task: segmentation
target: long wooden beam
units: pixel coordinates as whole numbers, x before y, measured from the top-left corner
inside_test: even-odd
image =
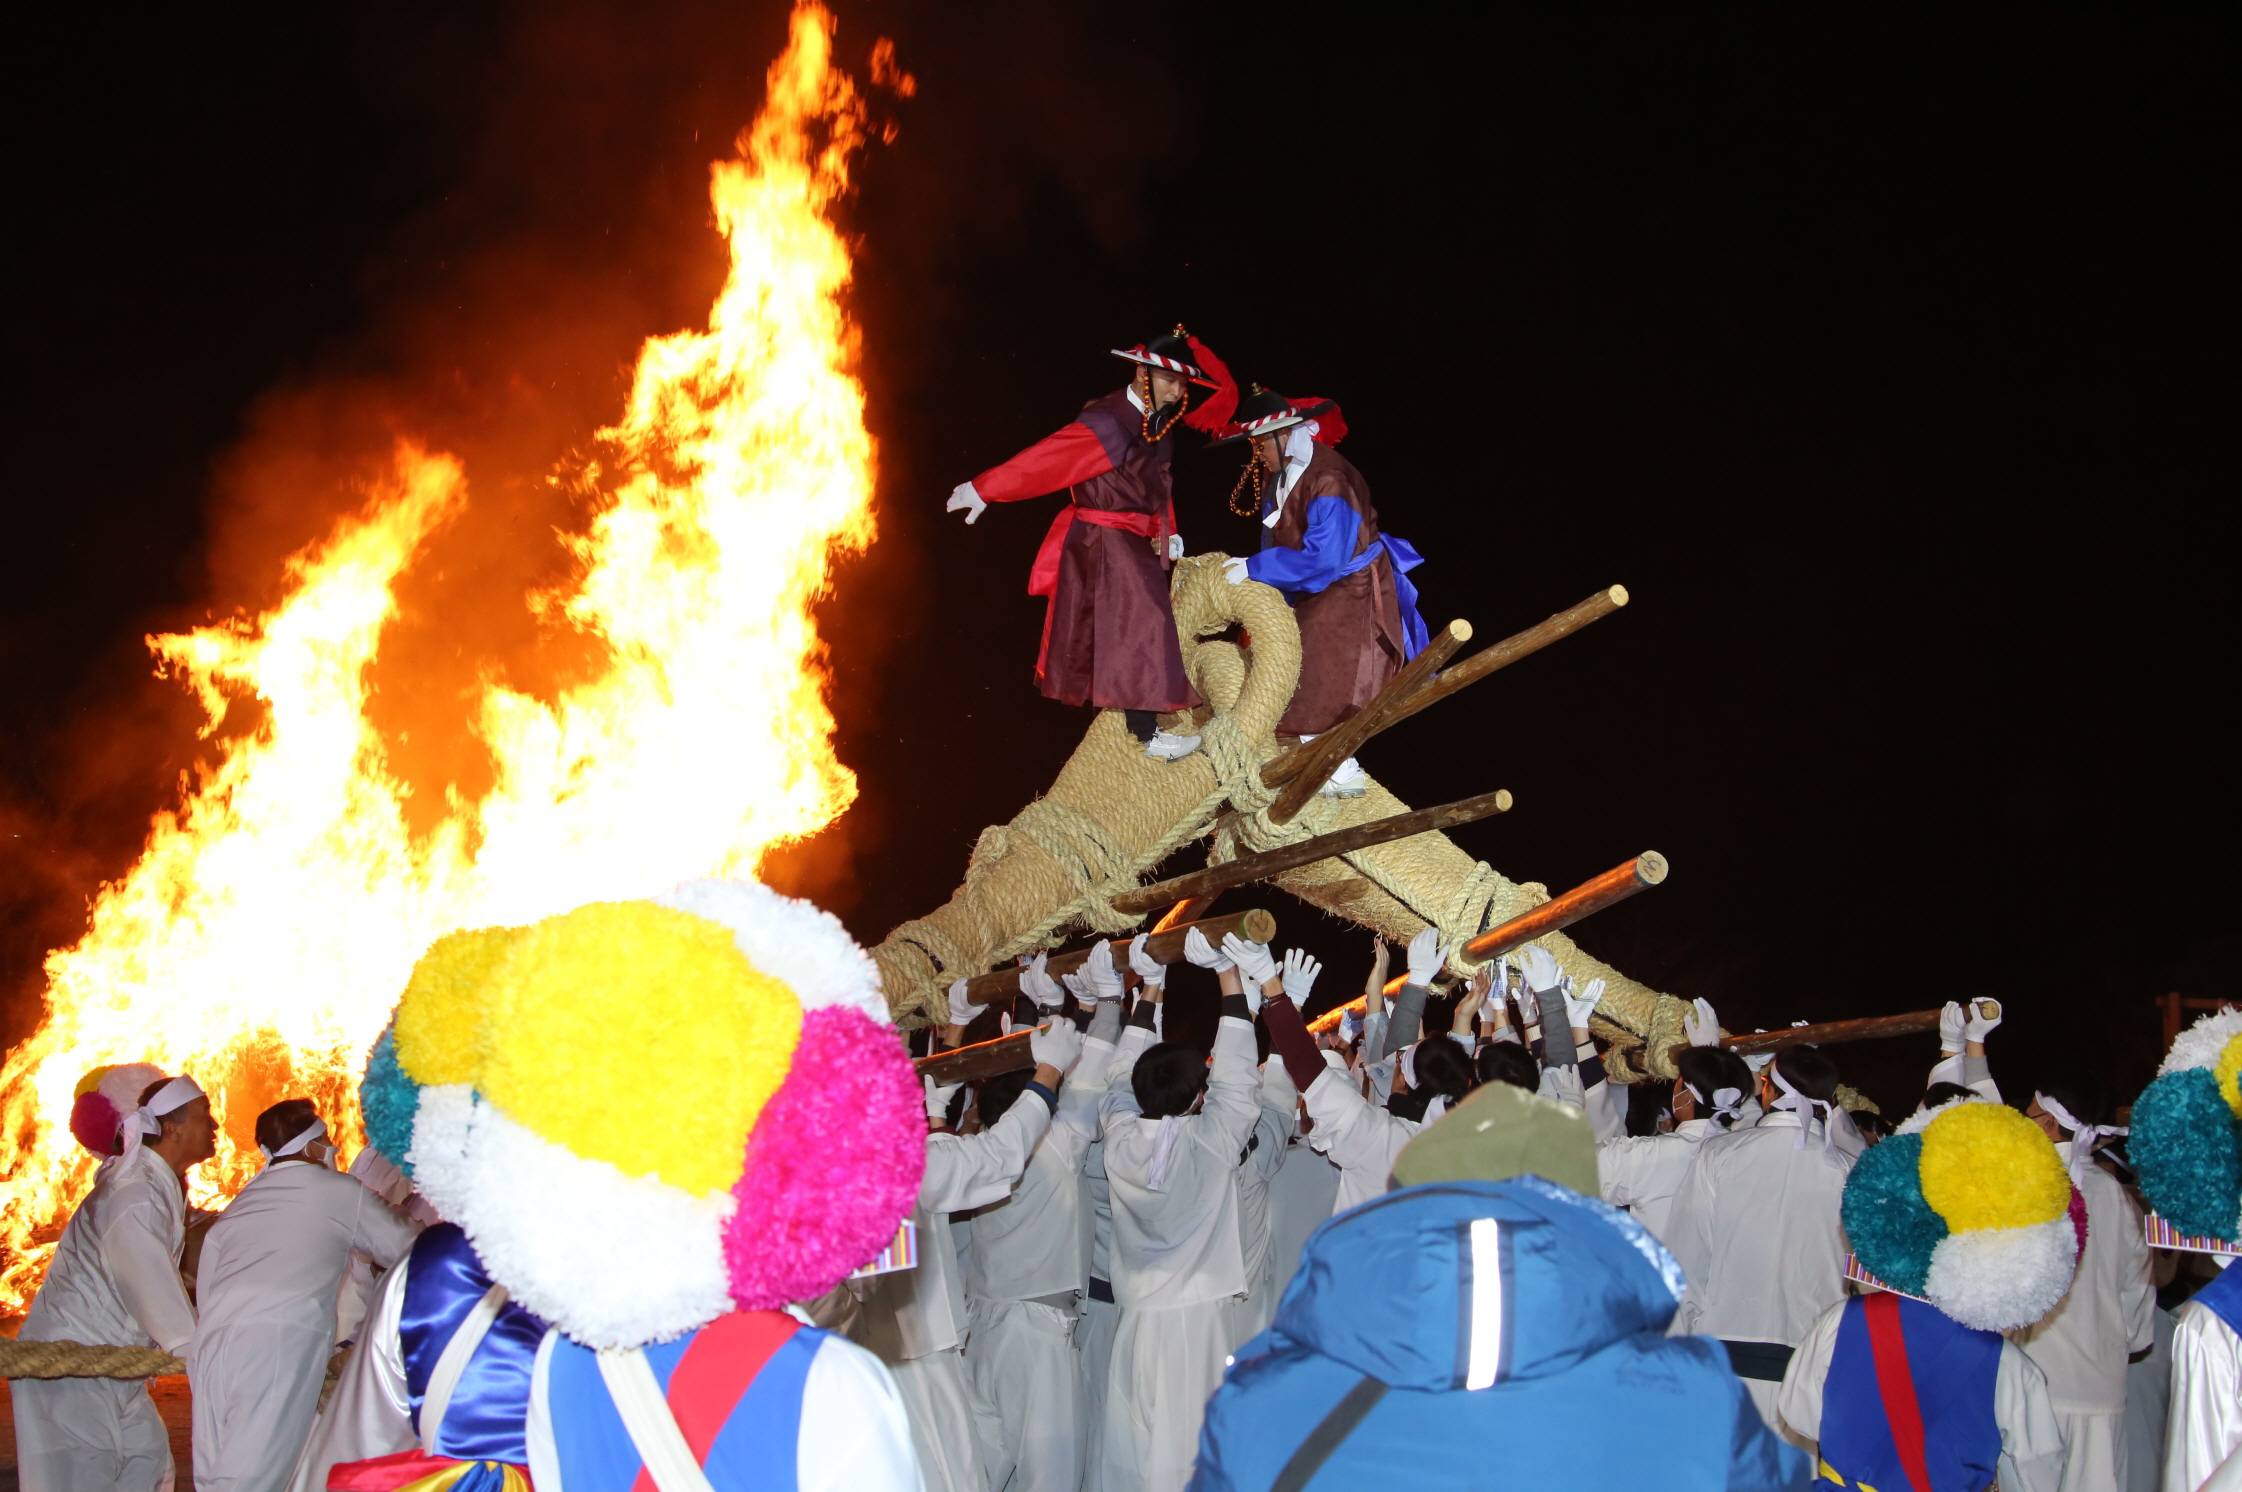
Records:
[[[1346,722],[1269,760],[1262,768],[1263,785],[1273,787],[1296,783],[1301,776],[1315,776],[1314,784],[1305,791],[1311,794],[1353,750],[1382,727],[1377,723],[1414,692],[1473,635],[1469,621],[1458,618],[1430,638],[1425,649],[1403,667],[1372,700]]]
[[[1146,942],[1147,955],[1165,965],[1183,961],[1186,937],[1193,928],[1199,929],[1210,943],[1219,946],[1226,934],[1235,932],[1248,941],[1267,944],[1275,938],[1276,926],[1274,915],[1263,909],[1252,909],[1217,917],[1175,924],[1151,935]],[[982,1006],[997,998],[1018,992],[1021,967],[1017,965],[968,978],[965,994],[968,1002]],[[1079,970],[1091,952],[1086,948],[1051,955],[1045,971],[1054,976]],[[1116,965],[1125,969],[1127,939],[1116,939]]]
[[[1476,963],[1506,954],[1546,934],[1560,930],[1662,882],[1668,874],[1668,863],[1658,852],[1648,851],[1464,943],[1460,955]]]
[[[1941,1012],[1935,1009],[1900,1014],[1838,1021],[1723,1037],[1721,1045],[1746,1056],[1772,1052],[1798,1044],[1826,1045],[1899,1036],[1937,1029]]]
[[[1112,905],[1123,913],[1141,913],[1170,902],[1205,897],[1306,864],[1421,833],[1437,831],[1508,811],[1514,802],[1508,790],[1500,789],[1475,797],[1376,820],[1181,875],[1114,898]]]
[[[915,1060],[914,1067],[921,1077],[933,1077],[940,1084],[976,1081],[1033,1065],[1029,1048],[1030,1031],[1019,1030],[1001,1038],[955,1049]]]
[[[1469,622],[1455,618],[1394,676],[1380,693],[1354,715],[1314,739],[1311,753],[1266,812],[1271,824],[1290,823],[1344,761],[1396,719],[1406,700],[1473,634]]]
[[[1403,703],[1385,724],[1389,727],[1628,604],[1629,596],[1624,586],[1614,585],[1533,627],[1481,650],[1433,679]]]

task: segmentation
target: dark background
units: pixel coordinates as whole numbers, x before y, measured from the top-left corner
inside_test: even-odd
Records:
[[[1467,616],[1489,641],[1622,581],[1629,609],[1378,740],[1365,765],[1415,804],[1509,786],[1519,808],[1457,837],[1512,875],[1562,888],[1653,846],[1673,860],[1670,882],[1579,929],[1584,945],[1663,989],[1713,998],[1732,1029],[1898,1011],[1983,992],[2011,1003],[1994,1062],[2019,1101],[2038,1074],[2081,1060],[2130,1093],[2154,1067],[2158,993],[2237,994],[2232,548],[2221,512],[2232,500],[2233,20],[2207,11],[2083,10],[1924,19],[1842,8],[1648,17],[1570,7],[1560,15],[882,0],[841,8],[840,54],[860,77],[874,36],[892,35],[920,90],[874,106],[900,133],[862,160],[848,209],[881,474],[879,546],[843,572],[823,622],[835,646],[841,751],[865,793],[828,843],[790,868],[869,940],[947,897],[974,837],[1048,783],[1087,719],[1032,691],[1039,609],[1023,582],[1052,503],[996,509],[969,531],[939,510],[950,487],[1054,428],[1121,375],[1105,352],[1186,320],[1247,379],[1342,400],[1386,526],[1419,545],[1427,617]],[[704,171],[753,112],[786,26],[779,4],[555,4],[40,13],[12,46],[8,535],[0,594],[3,1035],[35,1018],[39,954],[78,935],[86,895],[125,868],[198,747],[184,693],[149,679],[142,634],[272,602],[283,556],[322,534],[397,432],[464,455],[482,524],[473,582],[506,596],[556,565],[542,475],[614,411],[641,336],[699,322],[722,273]],[[1220,507],[1239,460],[1183,436],[1178,507],[1194,550],[1253,542]],[[440,715],[446,697],[413,649],[460,598],[425,580],[385,655],[400,696]],[[1932,1043],[1924,1037],[1835,1053],[1887,1107],[1910,1103]],[[1358,985],[1367,940],[1279,897],[1286,928],[1325,952],[1333,994]],[[429,758],[400,769],[472,784],[473,765]],[[480,622],[494,651],[524,624],[512,611]]]

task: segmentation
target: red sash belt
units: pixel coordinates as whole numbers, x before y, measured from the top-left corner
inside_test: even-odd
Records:
[[[1079,507],[1071,503],[1058,512],[1046,534],[1032,565],[1028,595],[1050,597],[1054,595],[1062,548],[1068,531],[1076,520],[1149,538],[1161,538],[1159,557],[1164,569],[1167,563],[1166,536],[1174,532],[1172,501],[1161,515],[1136,512],[1120,512]]]

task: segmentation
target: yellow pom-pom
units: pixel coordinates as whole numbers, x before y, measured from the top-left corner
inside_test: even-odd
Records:
[[[96,1089],[102,1079],[114,1069],[115,1064],[96,1067],[87,1072],[74,1087],[73,1098],[82,1097]]]
[[[395,1043],[398,1062],[407,1075],[424,1086],[474,1081],[479,1059],[477,1033],[491,975],[522,934],[521,928],[493,927],[452,932],[438,939],[414,966],[396,1016]]]
[[[2069,1174],[2052,1143],[2033,1121],[2002,1104],[1956,1104],[1925,1127],[1919,1173],[1925,1199],[1955,1232],[2018,1227],[2048,1222],[2066,1213],[2071,1192]]]
[[[530,927],[492,979],[480,1034],[479,1089],[509,1117],[582,1157],[608,1161],[630,1176],[652,1175],[699,1197],[730,1187],[742,1173],[747,1133],[787,1072],[801,1030],[801,1005],[788,986],[751,966],[725,928],[694,915],[644,901],[588,905]]]
[[[2226,1043],[2213,1067],[2219,1090],[2229,1108],[2238,1118],[2242,1120],[2242,1032],[2238,1034]]]

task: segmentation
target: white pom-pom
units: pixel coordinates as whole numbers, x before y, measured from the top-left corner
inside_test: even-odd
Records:
[[[2242,1010],[2229,1006],[2204,1016],[2176,1038],[2170,1052],[2159,1070],[2159,1074],[2214,1066],[2229,1042],[2242,1033]]]
[[[656,903],[705,918],[729,929],[742,954],[761,972],[787,983],[805,1011],[839,1004],[857,1009],[884,1025],[892,1024],[876,965],[835,917],[808,902],[784,896],[757,882],[707,879],[685,882],[651,899]]]
[[[2009,1229],[1982,1229],[1951,1234],[1934,1247],[1924,1289],[1927,1298],[1953,1319],[1968,1327],[2003,1332],[2031,1326],[2059,1304],[2069,1289],[2078,1260],[2076,1230],[2067,1213],[2045,1223]]]

